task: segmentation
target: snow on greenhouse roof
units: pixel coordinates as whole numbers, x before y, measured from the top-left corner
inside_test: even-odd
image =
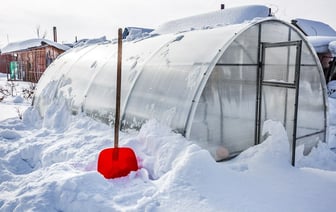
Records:
[[[132,41],[136,39],[140,39],[148,36],[153,30],[153,29],[146,28],[134,27],[126,27],[124,30],[123,35],[123,39],[126,39],[126,41]]]
[[[77,47],[90,45],[102,43],[109,42],[106,38],[106,36],[103,36],[99,38],[89,39],[85,39],[79,40],[79,41],[75,43],[73,47]]]
[[[268,7],[260,5],[251,5],[247,6],[244,6],[227,9],[217,11],[199,15],[184,18],[171,21],[164,24],[158,27],[152,34],[162,34],[187,31],[197,29],[202,29],[235,24],[238,24],[258,18],[264,18],[270,16],[270,11]]]
[[[31,39],[23,41],[10,43],[1,50],[2,53],[7,53],[12,52],[29,49],[30,48],[39,47],[44,45],[47,44],[54,47],[65,51],[69,49],[69,47],[52,41],[46,39],[34,38],[35,39]]]

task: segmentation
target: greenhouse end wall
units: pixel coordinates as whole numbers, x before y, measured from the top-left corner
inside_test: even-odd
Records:
[[[319,140],[325,141],[327,119],[326,106],[325,85],[320,65],[316,56],[300,32],[285,22],[271,18],[253,22],[226,26],[217,28],[154,36],[146,39],[123,43],[123,64],[121,113],[123,128],[138,128],[149,119],[155,119],[169,126],[174,130],[193,140],[212,154],[216,160],[227,159],[250,147],[263,141],[262,128],[263,122],[270,119],[281,122],[287,130],[290,144],[305,145],[306,153]],[[65,98],[73,113],[85,113],[112,126],[115,110],[115,89],[117,44],[109,43],[77,48],[73,49],[55,61],[47,70],[39,83],[34,104],[38,107],[42,117],[49,105]],[[218,148],[227,151],[227,155],[216,155]]]
[[[199,100],[190,134],[192,139],[198,140],[200,145],[210,151],[216,160],[223,160],[263,141],[266,135],[262,135],[262,125],[267,119],[281,122],[287,131],[290,144],[303,145],[307,154],[318,141],[325,141],[327,121],[326,112],[326,105],[325,86],[320,66],[316,57],[302,35],[288,24],[276,21],[265,21],[250,27],[238,35],[225,50],[223,54],[216,64]],[[272,48],[264,48],[264,58],[262,54],[262,44],[274,44]],[[299,81],[295,78],[298,69]],[[223,149],[231,154],[223,154]],[[301,45],[297,50],[296,42]],[[258,89],[261,94],[258,98]],[[257,98],[261,99],[259,103]]]

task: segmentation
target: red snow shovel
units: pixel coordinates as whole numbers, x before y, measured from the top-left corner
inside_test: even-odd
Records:
[[[138,170],[138,166],[136,157],[134,152],[131,148],[124,147],[118,148],[119,133],[120,111],[121,82],[121,71],[122,49],[122,29],[118,29],[118,50],[117,73],[117,78],[116,101],[116,113],[115,117],[114,140],[114,148],[108,148],[101,151],[98,158],[98,172],[102,174],[106,179],[116,178],[126,176],[132,171]]]

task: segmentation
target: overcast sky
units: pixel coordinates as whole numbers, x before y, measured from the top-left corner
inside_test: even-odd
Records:
[[[46,38],[52,40],[52,27],[56,25],[58,33],[58,42],[74,42],[76,35],[78,39],[87,38],[97,38],[105,35],[109,39],[116,37],[118,27],[134,26],[154,28],[167,21],[188,16],[212,11],[219,10],[221,2],[225,4],[226,8],[250,4],[262,4],[271,7],[276,16],[287,21],[297,17],[323,21],[336,29],[336,5],[334,0],[321,0],[317,1],[305,0],[210,0],[122,0],[118,1],[112,0],[55,0],[51,1],[45,0],[9,0],[1,2],[0,28],[0,48],[8,44],[8,43],[37,37],[37,28],[39,28],[40,36],[46,33]]]

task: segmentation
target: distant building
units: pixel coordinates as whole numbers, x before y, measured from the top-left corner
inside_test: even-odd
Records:
[[[307,39],[314,49],[318,56],[324,72],[325,78],[327,83],[332,80],[336,80],[336,31],[332,27],[325,23],[318,21],[305,19],[301,19],[297,18],[297,19],[292,20],[292,24],[302,31],[306,35]]]
[[[11,43],[6,46],[1,50],[0,59],[0,73],[7,73],[8,80],[18,80],[36,82],[38,81],[45,70],[51,63],[54,60],[61,54],[66,51],[70,47],[49,40],[43,39],[31,39],[19,42]]]

